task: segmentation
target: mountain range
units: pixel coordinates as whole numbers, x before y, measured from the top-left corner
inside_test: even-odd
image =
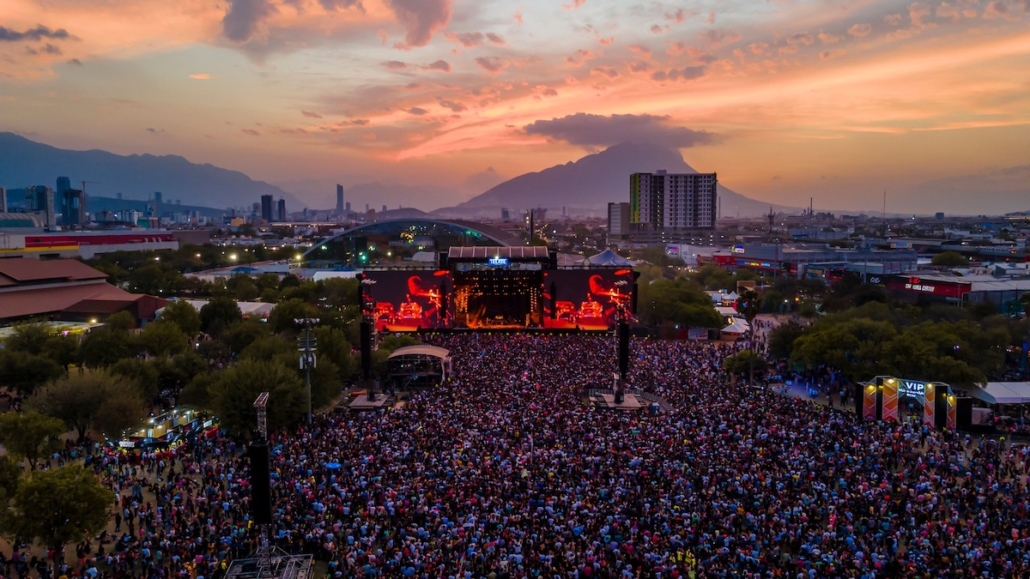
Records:
[[[123,156],[100,150],[77,151],[61,149],[33,141],[12,133],[0,133],[0,185],[10,189],[33,185],[46,185],[54,188],[58,175],[71,177],[73,187],[82,187],[81,181],[86,180],[86,193],[111,197],[120,192],[127,199],[147,200],[155,193],[160,191],[166,204],[178,199],[184,204],[220,208],[247,206],[259,200],[261,195],[270,194],[276,199],[284,198],[292,208],[301,204],[293,195],[269,183],[254,180],[241,172],[228,170],[209,164],[193,163],[180,156],[131,155]]]
[[[535,207],[559,208],[563,206],[576,213],[604,211],[608,202],[624,202],[629,200],[629,178],[632,173],[665,170],[671,173],[697,173],[685,162],[677,149],[648,143],[624,142],[572,162],[512,178],[457,206],[454,210],[465,210],[507,207],[512,209]],[[770,204],[754,200],[737,193],[720,184],[718,191],[723,216],[759,216],[769,212]],[[792,210],[785,207],[772,205],[776,210]]]
[[[161,191],[165,204],[179,201],[184,205],[220,208],[248,206],[265,194],[286,199],[287,207],[296,208],[306,205],[284,188],[252,179],[243,173],[205,164],[193,163],[180,156],[119,155],[99,150],[77,151],[61,149],[33,141],[12,133],[0,133],[0,185],[9,189],[42,184],[53,187],[58,175],[70,176],[74,187],[85,178],[90,195],[111,197],[120,192],[127,199],[150,199],[155,191]],[[502,207],[515,212],[533,207],[545,207],[557,211],[566,206],[570,215],[604,215],[607,202],[629,201],[629,174],[664,169],[671,173],[696,172],[683,159],[678,150],[645,143],[625,142],[571,162],[508,179],[456,206],[436,209],[430,215],[452,218],[499,217]],[[402,185],[374,182],[346,186],[347,196],[356,211],[362,211],[364,203],[374,200],[373,207],[424,204],[427,200],[440,197],[444,187],[425,185]],[[723,216],[760,216],[769,211],[770,204],[748,198],[720,185],[719,194]],[[485,183],[498,180],[496,173],[489,169]],[[774,204],[776,210],[792,210]]]

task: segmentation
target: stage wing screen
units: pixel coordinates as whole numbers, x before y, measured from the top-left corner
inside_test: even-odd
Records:
[[[420,270],[416,271],[366,271],[366,293],[375,303],[376,330],[383,332],[404,332],[447,328],[453,318],[453,304],[451,296],[453,286],[451,273],[447,271]]]
[[[615,327],[619,303],[629,308],[633,282],[632,271],[628,269],[605,269],[601,270],[557,270],[545,272],[544,291],[544,328],[558,329],[607,330]]]

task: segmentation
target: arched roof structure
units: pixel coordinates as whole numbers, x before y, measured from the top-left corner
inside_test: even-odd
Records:
[[[445,251],[456,246],[501,246],[522,245],[521,240],[493,226],[464,221],[413,218],[390,220],[365,224],[352,228],[320,242],[303,254],[302,259],[308,267],[349,268],[359,269],[368,267],[410,264],[415,253]]]

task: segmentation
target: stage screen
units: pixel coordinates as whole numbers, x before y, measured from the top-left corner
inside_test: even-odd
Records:
[[[415,271],[366,271],[365,298],[375,302],[376,331],[385,332],[405,332],[447,328],[453,318],[453,302],[450,297],[454,288],[450,271],[419,270]]]
[[[569,270],[545,271],[544,288],[544,327],[554,329],[609,330],[616,325],[617,304],[621,303],[629,308],[633,283],[632,269]]]

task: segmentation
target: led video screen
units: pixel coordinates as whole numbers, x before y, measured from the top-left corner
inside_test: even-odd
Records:
[[[374,302],[374,312],[377,330],[383,332],[408,332],[422,330],[447,328],[453,318],[453,303],[450,297],[453,286],[450,271],[419,270],[415,271],[366,271],[365,291],[367,298]]]
[[[616,325],[619,303],[629,309],[633,284],[632,269],[605,269],[601,270],[558,270],[545,272],[544,287],[544,327],[554,329],[607,330]]]

